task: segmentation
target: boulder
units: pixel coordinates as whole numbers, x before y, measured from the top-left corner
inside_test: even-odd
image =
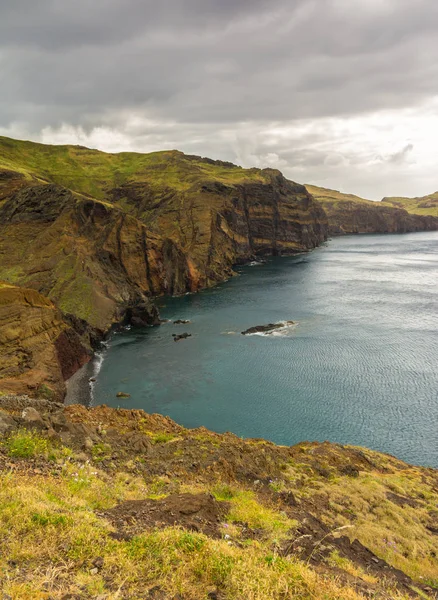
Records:
[[[276,323],[269,323],[265,325],[260,325],[252,327],[242,332],[241,331],[242,335],[245,335],[259,333],[270,333],[273,331],[289,326],[293,325],[296,323],[290,320],[288,321],[284,321]]]
[[[186,332],[185,333],[177,335],[178,334],[172,334],[173,337],[175,342],[179,341],[180,340],[185,339],[192,336],[192,335]]]
[[[41,415],[35,408],[31,407],[26,407],[22,412],[21,417],[25,426],[40,430],[44,430],[47,429],[47,425]]]
[[[0,435],[3,435],[16,428],[17,427],[17,423],[14,418],[7,414],[2,411],[0,413]]]

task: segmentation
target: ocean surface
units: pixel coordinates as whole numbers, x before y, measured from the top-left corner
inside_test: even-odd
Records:
[[[398,235],[368,235],[337,238],[311,253],[295,257],[270,259],[266,264],[242,267],[238,276],[210,290],[177,298],[166,298],[161,301],[161,316],[170,320],[189,319],[192,324],[176,325],[168,323],[156,328],[124,330],[113,335],[104,351],[89,368],[98,371],[96,383],[92,384],[92,404],[104,404],[161,413],[188,427],[204,426],[218,432],[230,431],[240,436],[265,438],[281,444],[294,444],[304,440],[324,440],[365,446],[393,454],[412,463],[438,467],[438,232]],[[292,319],[297,325],[282,329],[274,335],[240,335],[248,327]],[[171,334],[189,332],[192,337],[175,343]],[[118,390],[132,394],[128,399],[115,398]]]

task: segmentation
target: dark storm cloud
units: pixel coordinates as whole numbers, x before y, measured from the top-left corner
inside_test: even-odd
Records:
[[[68,2],[61,0],[2,0],[0,7],[0,65],[2,69],[2,106],[0,118],[3,125],[12,118],[30,120],[35,126],[56,125],[64,121],[87,126],[104,122],[114,111],[139,108],[151,114],[183,121],[226,122],[249,119],[286,119],[360,112],[379,108],[409,105],[437,91],[438,64],[435,58],[438,51],[438,3],[434,0],[398,1],[382,0],[273,0],[269,1],[239,0],[162,0],[158,2],[139,0],[79,0]]]
[[[0,0],[0,131],[37,138],[46,127],[55,130],[68,126],[90,133],[101,127],[128,135],[137,149],[149,150],[159,143],[172,143],[229,158],[247,156],[249,160],[279,160],[280,165],[329,169],[343,164],[344,156],[323,143],[330,134],[325,118],[350,119],[379,111],[415,107],[438,94],[438,2],[432,0],[242,0]],[[304,120],[314,124],[301,132],[310,146],[297,145],[299,153],[291,154],[290,145],[298,138],[279,135],[269,141],[261,139],[269,122],[278,130]],[[407,139],[386,154],[386,162],[402,163],[410,152]],[[229,144],[230,132],[238,128],[245,122],[247,142],[235,141],[233,150]],[[350,165],[362,159],[352,153]]]

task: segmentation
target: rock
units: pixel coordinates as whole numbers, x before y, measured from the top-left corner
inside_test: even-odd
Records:
[[[90,451],[93,449],[94,445],[94,444],[90,437],[86,437],[84,441],[83,448],[88,451]]]
[[[352,477],[359,477],[360,472],[358,468],[357,467],[353,465],[347,464],[339,469],[340,473],[347,476]]]
[[[172,334],[173,337],[175,342],[176,342],[183,339],[187,339],[187,338],[192,336],[193,335],[186,332],[185,333],[177,335],[178,334]]]
[[[62,442],[66,444],[73,444],[78,447],[84,448],[84,445],[87,438],[90,438],[92,441],[100,439],[99,438],[94,427],[84,423],[68,422],[66,431],[61,431],[60,434]]]
[[[63,431],[68,431],[69,427],[67,423],[67,420],[63,411],[59,411],[51,416],[50,421],[53,429],[58,432]]]
[[[124,444],[132,450],[139,453],[144,453],[148,452],[151,446],[151,442],[149,437],[147,435],[140,432],[131,432],[125,435]]]
[[[96,377],[92,377],[87,380],[91,383],[96,382]]]
[[[90,570],[90,574],[93,575],[97,575],[99,571],[99,569],[95,567],[91,569]]]
[[[23,411],[21,415],[22,420],[23,420],[25,425],[36,429],[43,430],[47,429],[47,426],[39,412],[35,408],[31,407],[26,407]]]
[[[264,325],[255,326],[248,329],[242,332],[241,331],[242,335],[246,335],[258,333],[271,333],[272,331],[296,324],[294,321],[284,321],[276,323],[271,323]]]
[[[121,392],[117,392],[116,397],[119,398],[129,398],[131,395],[129,393]]]
[[[173,322],[175,325],[182,324],[189,324],[192,322],[189,320],[179,319]]]
[[[101,557],[96,557],[92,562],[93,566],[98,569],[100,569],[103,567],[104,563],[104,559]]]
[[[47,431],[47,436],[51,441],[55,441],[57,442],[61,440],[61,438],[59,434],[51,427],[49,427],[49,429]]]
[[[160,324],[159,312],[151,300],[144,298],[141,301],[127,311],[127,319],[129,323],[135,326],[140,327],[156,325]]]
[[[16,428],[17,427],[17,423],[14,418],[7,414],[2,412],[0,412],[0,435],[3,435],[8,432]]]

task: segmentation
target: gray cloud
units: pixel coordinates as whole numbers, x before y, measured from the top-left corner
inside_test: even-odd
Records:
[[[158,143],[175,141],[183,150],[196,146],[201,153],[238,159],[241,152],[236,132],[245,132],[252,150],[245,154],[256,161],[277,159],[281,168],[297,169],[297,180],[304,163],[315,181],[323,171],[341,169],[347,160],[352,167],[366,159],[372,165],[375,156],[386,155],[394,166],[403,162],[410,141],[397,141],[398,148],[390,152],[370,150],[368,158],[353,148],[336,151],[330,141],[333,131],[321,131],[333,119],[343,120],[348,129],[353,119],[385,111],[398,111],[419,106],[438,95],[438,3],[434,0],[205,0],[71,0],[0,0],[0,132],[41,139],[43,130],[57,131],[70,126],[91,135],[99,127],[124,136],[135,149],[148,151]],[[281,135],[282,127],[289,132],[294,122],[299,129],[306,122],[301,137]],[[279,133],[270,137],[269,149],[261,138],[270,126]],[[291,144],[295,143],[301,150],[299,159]],[[357,148],[364,146],[358,132]]]
[[[394,163],[401,163],[405,162],[406,159],[409,154],[413,151],[414,147],[413,143],[409,143],[403,148],[397,152],[393,153],[388,157],[388,161]]]

